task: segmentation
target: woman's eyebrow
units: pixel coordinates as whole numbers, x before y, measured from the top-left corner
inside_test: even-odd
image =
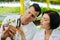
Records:
[[[49,20],[48,18],[43,17],[44,19]]]

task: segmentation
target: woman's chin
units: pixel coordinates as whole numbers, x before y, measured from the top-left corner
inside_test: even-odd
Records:
[[[44,26],[40,25],[41,28],[44,28]]]

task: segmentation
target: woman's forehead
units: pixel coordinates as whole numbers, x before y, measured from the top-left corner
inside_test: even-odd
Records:
[[[44,14],[43,17],[43,18],[47,19],[51,19],[50,18],[48,14]]]

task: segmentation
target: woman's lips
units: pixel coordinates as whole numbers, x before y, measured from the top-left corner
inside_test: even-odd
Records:
[[[42,25],[44,24],[39,24]]]

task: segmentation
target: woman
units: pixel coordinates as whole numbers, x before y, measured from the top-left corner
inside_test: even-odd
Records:
[[[32,39],[35,40],[60,40],[60,32],[57,28],[59,27],[60,19],[59,14],[57,12],[50,10],[46,11],[42,14],[41,24],[40,25],[43,29],[35,34],[34,38]]]

